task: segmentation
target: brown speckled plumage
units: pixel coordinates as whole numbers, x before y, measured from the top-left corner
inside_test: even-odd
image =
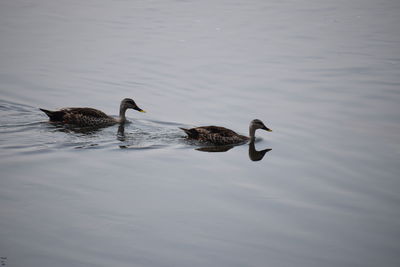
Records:
[[[184,128],[180,128],[187,134],[189,139],[197,140],[201,142],[210,143],[218,145],[238,144],[243,143],[249,140],[254,140],[254,134],[256,129],[263,129],[267,131],[272,131],[266,127],[260,120],[253,120],[250,124],[249,130],[250,134],[250,137],[245,136],[237,133],[229,129],[223,127],[215,126],[205,126],[188,129]]]
[[[82,126],[92,127],[100,125],[103,126],[112,125],[118,122],[118,120],[105,114],[102,111],[91,108],[67,108],[59,110],[64,113],[63,120],[64,123]]]
[[[75,107],[67,108],[63,108],[56,111],[52,111],[41,109],[44,113],[46,113],[51,121],[74,125],[82,127],[103,127],[126,121],[125,114],[126,109],[131,108],[143,112],[135,103],[132,99],[125,98],[127,99],[122,100],[120,106],[120,117],[116,118],[109,116],[103,112],[99,110],[85,107],[81,108]]]
[[[197,140],[201,142],[216,144],[220,145],[233,144],[244,142],[248,140],[249,138],[245,136],[237,134],[237,133],[229,129],[223,127],[215,126],[202,126],[204,127],[199,127],[188,129],[180,128],[185,131],[188,136],[188,138]]]

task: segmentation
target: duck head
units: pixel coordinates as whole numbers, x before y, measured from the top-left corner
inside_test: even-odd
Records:
[[[261,129],[265,130],[269,132],[273,131],[272,130],[265,126],[263,122],[260,120],[256,119],[252,121],[251,122],[249,128],[249,132],[250,140],[254,141],[255,139],[255,132],[257,129]]]
[[[254,130],[258,129],[262,129],[268,131],[268,132],[272,132],[272,130],[265,126],[263,122],[262,121],[258,119],[254,119],[250,124],[250,128],[253,128]]]
[[[133,100],[129,98],[126,98],[121,101],[121,110],[125,110],[130,108],[131,109],[137,110],[137,111],[145,113],[145,111],[138,107],[134,101],[135,100]]]

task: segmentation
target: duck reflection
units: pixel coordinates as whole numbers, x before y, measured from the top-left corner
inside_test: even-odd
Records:
[[[248,154],[251,161],[260,161],[264,158],[265,154],[271,150],[273,149],[266,149],[258,151],[255,147],[255,143],[256,142],[252,141],[249,143],[249,147]],[[223,146],[211,146],[196,148],[196,150],[204,152],[226,152],[233,148],[235,146],[233,145],[225,145]]]
[[[255,143],[253,140],[249,145],[249,156],[250,160],[255,161],[261,161],[267,152],[271,151],[273,149],[266,149],[258,151],[257,151],[255,147]]]
[[[196,148],[196,150],[204,152],[226,152],[234,147],[233,145],[229,145],[225,146],[212,146]]]
[[[122,142],[124,142],[126,140],[125,133],[125,123],[120,123],[118,127],[117,137],[117,141],[118,140]]]
[[[55,131],[57,131],[67,133],[71,133],[87,135],[91,135],[105,128],[104,126],[86,127],[81,127],[72,125],[50,122],[51,123],[46,122],[44,125],[49,129]]]

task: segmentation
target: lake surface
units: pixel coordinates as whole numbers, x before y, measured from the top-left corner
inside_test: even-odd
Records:
[[[400,266],[400,1],[93,1],[7,0],[0,2],[0,213],[0,255],[3,266],[202,266]],[[79,131],[48,123],[47,118],[37,107],[52,109],[71,106],[89,106],[117,116],[120,100],[130,96],[147,114],[127,110],[129,122],[121,135],[118,125],[89,132]],[[249,122],[256,118],[261,119],[273,132],[258,131],[255,148],[245,144],[220,153],[200,151],[196,144],[186,141],[180,127],[220,125],[247,135]]]

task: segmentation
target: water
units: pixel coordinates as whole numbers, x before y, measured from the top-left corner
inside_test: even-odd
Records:
[[[400,27],[400,3],[396,1],[105,1],[29,1],[16,0],[0,2],[0,151],[1,161],[0,198],[0,262],[6,266],[400,266],[399,160],[400,156]],[[126,125],[123,136],[117,126],[86,132],[48,123],[45,115],[37,107],[52,109],[68,106],[91,106],[112,115],[117,115],[119,102],[126,97],[132,97],[147,114],[129,110],[127,115],[131,123]],[[260,118],[273,132],[257,132],[258,140],[253,148],[247,145],[233,147],[224,152],[212,153],[185,140],[179,126],[222,125],[246,135],[249,121]],[[252,160],[253,149],[259,151]]]

